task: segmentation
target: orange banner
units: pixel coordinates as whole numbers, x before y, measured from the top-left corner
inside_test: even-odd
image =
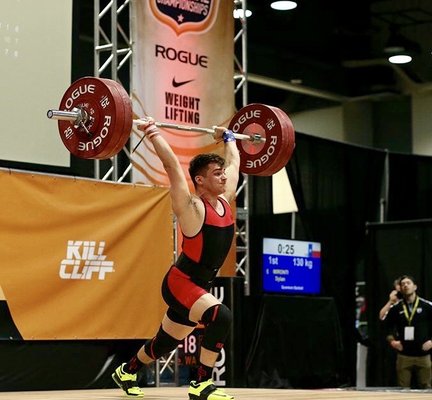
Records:
[[[140,0],[133,3],[134,22],[132,32],[134,47],[132,90],[134,112],[138,118],[149,114],[157,121],[181,125],[211,128],[214,124],[227,126],[235,111],[234,98],[234,34],[233,1],[217,0],[188,0],[180,1],[152,0]],[[193,156],[199,153],[213,151],[220,152],[222,145],[216,147],[211,134],[169,129],[162,129],[164,136],[177,154],[187,176],[188,163]],[[155,155],[151,146],[145,139],[134,154],[133,181],[167,186],[168,180],[160,161]],[[131,143],[137,143],[142,134],[134,128]]]
[[[0,220],[0,293],[7,302],[13,320],[23,339],[113,339],[148,338],[155,334],[166,307],[161,297],[160,288],[163,277],[173,260],[173,227],[170,197],[167,188],[105,182],[2,170],[0,174],[1,199]]]

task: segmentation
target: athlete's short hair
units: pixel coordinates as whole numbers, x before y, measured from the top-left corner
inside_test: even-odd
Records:
[[[224,158],[217,154],[213,153],[205,153],[203,154],[199,154],[192,159],[189,164],[189,174],[194,185],[196,187],[195,177],[199,175],[205,175],[207,171],[209,164],[214,163],[218,164],[222,168],[225,164]]]

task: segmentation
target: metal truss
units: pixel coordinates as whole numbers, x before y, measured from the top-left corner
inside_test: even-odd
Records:
[[[120,82],[127,90],[129,87],[131,73],[132,49],[131,34],[129,21],[131,13],[130,0],[94,0],[94,76],[107,78]],[[104,180],[123,181],[132,167],[131,165],[120,175],[118,155],[110,160],[112,164],[107,167],[102,177],[101,162],[95,159],[94,172],[95,178]]]
[[[249,205],[248,197],[249,187],[248,176],[242,173],[242,180],[237,190],[236,197],[237,214],[236,219],[236,275],[245,277],[244,287],[246,296],[250,294],[250,283],[249,230]],[[247,105],[248,101],[248,94],[247,53],[247,21],[246,14],[247,4],[246,0],[234,0],[234,9],[241,11],[240,16],[236,22],[235,26],[236,32],[234,38],[234,70],[235,96],[241,92],[241,101],[242,107]]]

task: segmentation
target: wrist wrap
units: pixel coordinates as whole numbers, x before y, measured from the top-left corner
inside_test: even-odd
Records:
[[[235,141],[236,141],[236,139],[234,133],[230,130],[225,130],[222,136],[223,138],[224,143]]]

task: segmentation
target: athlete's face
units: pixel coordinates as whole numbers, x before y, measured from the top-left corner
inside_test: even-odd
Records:
[[[225,186],[227,178],[225,174],[225,169],[216,163],[211,163],[209,165],[205,175],[204,175],[202,180],[203,186],[206,189],[217,194],[221,194],[225,192]]]

